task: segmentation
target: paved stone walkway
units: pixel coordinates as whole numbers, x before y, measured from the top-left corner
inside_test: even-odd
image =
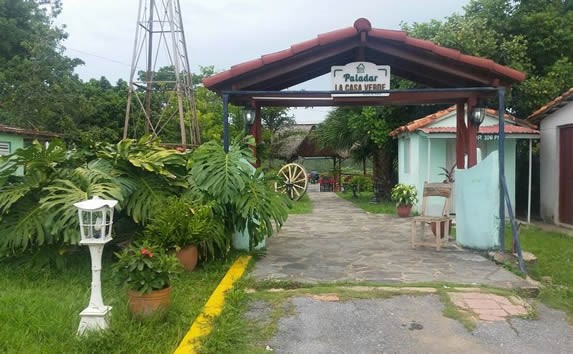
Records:
[[[389,283],[411,283],[437,281],[443,281],[468,285],[487,285],[506,288],[528,286],[527,282],[476,253],[451,247],[438,252],[433,248],[420,247],[414,251],[410,246],[410,219],[402,219],[391,215],[373,214],[367,213],[345,200],[338,197],[333,193],[309,193],[313,206],[313,214],[291,215],[280,232],[267,241],[267,255],[256,263],[252,274],[257,280],[270,279],[291,280],[304,282],[369,281]]]

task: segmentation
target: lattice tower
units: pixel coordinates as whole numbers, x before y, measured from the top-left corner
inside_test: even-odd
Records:
[[[196,146],[200,144],[199,128],[196,113],[194,91],[179,0],[140,0],[138,10],[130,76],[128,86],[128,94],[123,137],[137,138],[145,134],[151,134],[166,141],[179,133],[181,146]],[[187,140],[187,127],[190,135]]]

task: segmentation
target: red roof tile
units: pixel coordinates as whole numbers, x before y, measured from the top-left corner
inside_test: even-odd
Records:
[[[424,129],[429,129],[428,132],[434,132],[434,129],[446,129],[439,132],[450,132],[449,129],[455,132],[455,127],[427,128],[423,128],[431,123],[446,116],[451,112],[456,111],[456,106],[452,106],[448,108],[418,119],[399,127],[392,131],[389,135],[395,137],[402,133],[418,130],[427,131]],[[537,132],[534,125],[526,121],[518,119],[511,115],[506,113],[505,116],[505,120],[511,121],[532,132],[526,134],[533,134],[533,132]],[[492,116],[498,116],[498,111],[493,109],[487,108],[486,113]],[[481,134],[481,129],[486,127],[480,127],[480,132]]]
[[[573,100],[573,87],[572,87],[561,95],[557,97],[540,108],[530,115],[527,120],[533,123],[537,123],[543,119],[546,115],[555,111],[566,105],[567,102]]]
[[[204,79],[203,82],[206,87],[212,88],[225,85],[227,89],[231,87],[230,83],[225,84],[226,81],[249,72],[253,72],[265,66],[294,56],[303,52],[323,46],[355,37],[359,38],[361,32],[366,32],[369,37],[381,39],[404,44],[408,47],[432,53],[436,56],[451,60],[470,67],[466,70],[484,70],[498,76],[497,78],[507,83],[524,81],[525,77],[524,73],[495,63],[488,59],[466,55],[456,50],[439,46],[429,41],[410,37],[402,31],[372,28],[370,23],[367,19],[361,18],[355,21],[354,26],[320,34],[316,38],[295,44],[288,49],[265,55],[257,59],[233,66],[228,70]]]
[[[506,134],[539,134],[539,131],[531,128],[509,124],[504,125],[504,130]],[[428,127],[426,128],[420,128],[419,130],[425,133],[431,134],[440,133],[456,133],[456,127]],[[490,135],[499,133],[499,125],[495,125],[491,126],[480,126],[478,134]]]

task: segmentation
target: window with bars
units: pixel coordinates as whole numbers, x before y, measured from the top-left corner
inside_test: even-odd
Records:
[[[10,142],[1,142],[0,140],[0,156],[9,155],[11,152],[11,146]]]

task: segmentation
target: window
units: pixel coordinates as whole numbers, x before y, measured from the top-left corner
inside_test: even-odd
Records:
[[[411,139],[408,138],[404,139],[403,150],[404,155],[403,160],[404,167],[403,168],[403,172],[406,173],[410,173],[410,140]]]
[[[0,140],[0,156],[9,155],[11,152],[11,146],[10,142],[1,142]]]

